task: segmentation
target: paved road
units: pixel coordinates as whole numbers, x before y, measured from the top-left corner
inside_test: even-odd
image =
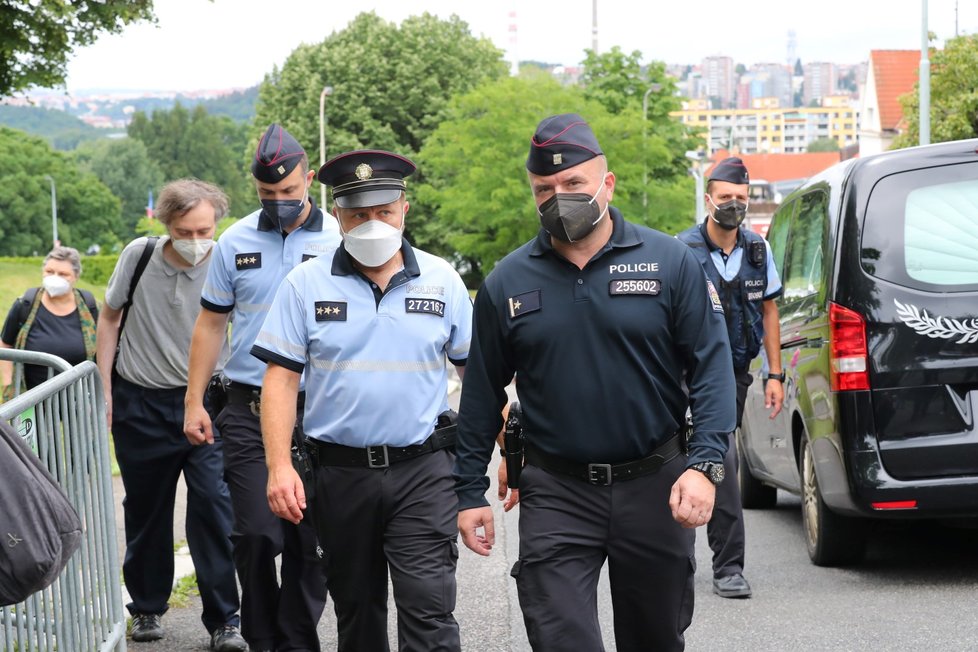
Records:
[[[821,569],[810,564],[804,547],[798,499],[782,492],[776,509],[746,512],[748,578],[755,589],[751,600],[724,600],[711,593],[710,553],[701,528],[697,542],[696,609],[692,626],[687,633],[687,650],[824,652],[828,650],[921,651],[978,649],[978,630],[975,626],[975,597],[978,591],[978,530],[954,529],[927,522],[906,526],[885,525],[878,527],[871,538],[865,562],[855,568]],[[517,510],[504,515],[497,504],[497,545],[490,558],[481,558],[462,547],[459,560],[457,617],[461,626],[463,650],[513,652],[529,651],[509,569],[517,557]],[[200,605],[196,598],[189,607],[171,610],[164,618],[168,638],[153,644],[129,643],[132,650],[206,650],[208,641],[199,621]],[[608,650],[614,650],[611,607],[606,584],[602,585],[599,607]],[[324,650],[336,649],[335,623],[330,602],[319,628]],[[393,612],[388,625],[393,649],[397,649]],[[183,538],[181,520],[175,526],[177,540]],[[121,500],[121,487],[117,485],[117,500]]]

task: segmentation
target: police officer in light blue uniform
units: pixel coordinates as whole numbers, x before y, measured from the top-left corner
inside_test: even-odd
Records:
[[[780,369],[780,332],[776,298],[782,293],[782,286],[767,241],[755,232],[741,227],[749,203],[749,173],[741,158],[731,157],[721,161],[711,170],[706,192],[708,214],[702,223],[679,233],[677,238],[689,245],[719,293],[724,310],[737,388],[737,426],[740,427],[747,390],[753,379],[747,367],[764,346],[769,366],[765,380],[765,399],[767,407],[772,408],[771,419],[779,412],[782,404],[784,376]],[[733,434],[724,461],[726,479],[718,486],[714,515],[707,527],[708,540],[713,553],[713,590],[717,595],[727,598],[749,598],[753,593],[744,575],[745,539],[742,509],[737,478],[737,459]]]
[[[525,465],[519,483],[519,558],[512,570],[530,642],[534,650],[603,650],[595,591],[602,566],[608,564],[618,650],[681,651],[693,608],[693,532],[709,520],[729,433],[734,427],[734,383],[720,303],[690,250],[669,235],[629,222],[611,205],[616,179],[589,125],[577,114],[563,114],[543,119],[531,140],[526,164],[530,187],[542,227],[536,237],[497,263],[475,298],[473,342],[461,395],[456,469],[459,531],[467,548],[488,556],[494,544],[493,513],[484,495],[490,483],[484,475],[501,425],[501,409],[507,401],[506,386],[515,378],[523,415]],[[680,441],[688,399],[682,384],[686,371],[696,427],[684,455]]]
[[[222,341],[226,339],[228,318],[232,318],[230,358],[223,371],[227,379],[227,406],[215,420],[224,438],[225,476],[231,493],[234,515],[232,535],[235,563],[242,588],[241,631],[252,650],[320,650],[316,627],[325,604],[326,588],[313,529],[305,523],[297,526],[281,520],[269,510],[265,496],[266,472],[259,417],[263,366],[249,352],[278,287],[287,273],[307,260],[331,253],[340,241],[332,220],[326,220],[308,192],[314,176],[304,150],[282,126],[273,123],[261,138],[251,167],[262,208],[231,226],[217,241],[201,298],[202,307],[194,331],[190,355],[190,375],[186,399],[185,435],[195,444],[211,442],[211,423],[201,403]],[[280,584],[276,569],[276,557],[282,555]]]
[[[337,251],[294,269],[282,284],[251,352],[269,364],[264,383],[262,421],[269,470],[268,501],[275,514],[301,525],[311,515],[324,548],[330,589],[338,620],[339,650],[387,650],[387,589],[389,572],[398,616],[399,650],[460,650],[458,626],[454,618],[457,556],[456,501],[451,473],[454,459],[455,426],[447,401],[448,361],[456,366],[460,377],[469,352],[472,307],[470,297],[458,273],[444,260],[411,247],[402,235],[407,211],[404,178],[416,169],[409,159],[384,151],[354,151],[333,158],[320,169],[319,179],[331,187],[343,243]],[[315,468],[303,481],[290,460],[296,393],[303,372],[307,389],[303,426]]]

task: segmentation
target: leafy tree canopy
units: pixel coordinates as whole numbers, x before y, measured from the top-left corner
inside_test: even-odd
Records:
[[[837,141],[833,138],[824,137],[815,140],[809,143],[807,147],[807,152],[834,152],[840,149]]]
[[[483,80],[499,78],[508,72],[501,52],[487,39],[472,37],[467,24],[456,16],[443,20],[427,13],[407,18],[399,26],[370,13],[361,13],[344,29],[329,35],[321,44],[299,46],[281,67],[266,77],[260,88],[255,129],[259,134],[271,122],[281,123],[305,147],[312,162],[318,162],[320,94],[327,85],[333,92],[326,98],[325,109],[327,155],[362,148],[385,149],[413,157],[440,121],[452,96],[470,90]]]
[[[54,179],[57,203],[58,237],[62,244],[84,251],[93,243],[109,249],[120,242],[114,231],[120,220],[120,201],[93,174],[80,169],[70,156],[55,151],[43,140],[6,127],[0,127],[0,150],[5,154],[0,159],[0,178],[5,180],[0,186],[0,256],[22,256],[48,253],[52,246],[51,186],[46,175]]]
[[[978,89],[974,83],[978,75],[978,35],[964,35],[945,41],[944,50],[932,50],[930,56],[930,142],[941,142],[978,137]],[[909,147],[919,144],[920,111],[919,82],[914,85],[914,90],[900,98],[907,129],[894,140],[893,148]]]
[[[119,33],[127,24],[142,20],[154,20],[152,0],[76,0],[68,2],[61,0],[0,0],[0,98],[35,87],[55,87],[64,85],[67,62],[75,49],[92,44],[101,33]]]
[[[129,136],[144,143],[150,159],[158,163],[165,181],[191,177],[214,183],[222,188],[230,197],[230,215],[241,217],[255,210],[257,202],[249,171],[250,157],[246,157],[247,146],[247,126],[238,124],[229,118],[212,116],[201,106],[188,110],[178,103],[170,111],[154,111],[150,117],[141,112],[135,113],[128,129]]]

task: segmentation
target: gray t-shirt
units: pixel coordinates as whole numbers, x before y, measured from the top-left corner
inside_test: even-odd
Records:
[[[137,285],[121,339],[117,371],[123,378],[140,386],[158,389],[184,387],[187,383],[190,341],[200,308],[201,292],[212,257],[208,257],[196,266],[184,269],[175,268],[163,257],[163,246],[170,238],[161,237]],[[132,277],[147,240],[143,237],[130,242],[120,256],[105,293],[105,304],[114,309],[121,309],[127,299]],[[226,339],[214,373],[220,373],[228,356],[228,343]]]

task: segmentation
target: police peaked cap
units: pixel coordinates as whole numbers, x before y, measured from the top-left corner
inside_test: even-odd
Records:
[[[714,167],[709,177],[709,181],[722,181],[740,185],[741,184],[749,184],[749,176],[747,168],[741,159],[736,157],[731,157],[722,160]]]
[[[334,203],[341,208],[354,208],[385,205],[398,200],[407,187],[404,178],[412,174],[416,169],[415,164],[405,157],[390,152],[377,150],[359,150],[341,154],[326,162],[318,171],[318,178],[321,183],[331,186]]]
[[[260,140],[252,163],[251,170],[255,179],[262,182],[272,184],[279,182],[292,172],[305,154],[304,150],[290,133],[278,124],[273,123],[267,129]]]
[[[549,117],[540,122],[531,140],[530,148],[526,163],[527,170],[536,175],[547,176],[587,161],[603,153],[593,132],[585,120],[578,114],[569,113]]]

